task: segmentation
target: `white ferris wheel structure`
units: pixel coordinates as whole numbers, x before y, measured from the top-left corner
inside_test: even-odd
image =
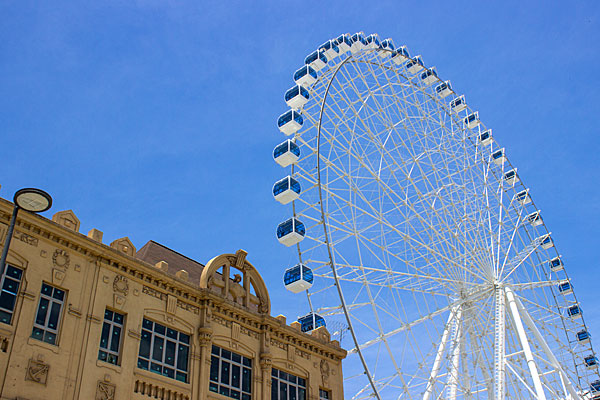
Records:
[[[274,160],[286,170],[272,189],[276,199],[287,207],[289,218],[278,226],[277,238],[298,256],[298,262],[285,272],[285,285],[295,293],[306,292],[310,313],[299,319],[305,332],[336,319],[346,322],[349,355],[344,366],[346,398],[359,399],[583,399],[600,398],[598,363],[584,319],[583,307],[578,302],[566,267],[529,189],[488,127],[449,82],[439,78],[435,67],[426,67],[420,56],[411,56],[405,46],[395,46],[392,40],[359,33],[330,39],[307,57],[304,65],[294,75],[295,84],[284,96],[289,109],[277,120],[280,131],[288,137],[274,149]]]

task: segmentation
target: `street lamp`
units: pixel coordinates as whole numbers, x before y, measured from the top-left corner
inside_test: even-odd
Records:
[[[13,211],[7,232],[5,243],[0,261],[0,270],[2,274],[4,271],[6,260],[13,233],[16,220],[19,209],[34,213],[38,213],[48,210],[52,204],[52,198],[49,194],[42,190],[34,188],[24,188],[17,191],[14,196],[13,201],[15,205]]]

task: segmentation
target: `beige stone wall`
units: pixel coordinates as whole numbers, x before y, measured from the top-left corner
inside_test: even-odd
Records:
[[[318,399],[318,388],[332,390],[334,400],[343,398],[341,361],[347,353],[331,340],[325,328],[319,328],[310,335],[300,332],[298,323],[287,325],[284,317],[271,318],[268,294],[257,271],[245,258],[245,252],[218,256],[206,265],[200,282],[187,282],[183,272],[176,277],[167,274],[162,265],[152,266],[134,258],[136,250],[127,238],[119,239],[107,246],[101,243],[102,233],[93,229],[88,237],[79,233],[79,220],[71,211],[57,213],[53,221],[24,212],[20,212],[7,261],[24,270],[12,324],[0,324],[0,399],[183,399],[228,399],[208,390],[211,348],[213,344],[250,358],[253,365],[252,399],[270,399],[271,366],[307,379],[309,399]],[[186,384],[137,367],[143,317],[190,335],[189,378]],[[46,344],[31,337],[43,281],[66,291],[57,345]],[[97,360],[105,308],[125,314],[119,366]],[[12,204],[0,198],[0,241],[4,242]]]

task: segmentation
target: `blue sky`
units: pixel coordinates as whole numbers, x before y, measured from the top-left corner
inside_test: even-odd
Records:
[[[595,251],[600,245],[596,226],[600,225],[599,118],[600,4],[596,1],[558,2],[527,1],[479,2],[332,1],[224,2],[158,1],[50,2],[3,1],[0,7],[0,114],[1,196],[9,199],[21,187],[38,186],[52,193],[55,203],[47,217],[60,210],[72,208],[81,220],[83,234],[95,227],[104,232],[104,243],[127,235],[138,248],[151,238],[204,263],[217,254],[245,249],[266,280],[272,296],[274,314],[285,313],[290,319],[306,312],[306,303],[283,289],[280,278],[286,265],[294,261],[292,252],[276,243],[275,228],[288,212],[271,198],[271,185],[282,173],[271,157],[272,148],[283,139],[276,127],[276,117],[286,109],[282,94],[292,85],[292,73],[303,64],[304,57],[324,41],[345,32],[375,32],[407,46],[412,54],[422,54],[426,65],[435,65],[441,78],[450,79],[455,89],[464,94],[505,150],[537,203],[564,259],[589,326],[600,338],[599,264]]]

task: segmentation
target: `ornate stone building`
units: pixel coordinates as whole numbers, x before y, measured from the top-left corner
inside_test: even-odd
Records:
[[[322,326],[309,333],[301,332],[299,322],[287,324],[284,316],[271,317],[268,291],[258,271],[247,259],[244,250],[218,256],[203,265],[157,243],[150,241],[138,252],[128,238],[117,239],[108,245],[102,244],[102,233],[94,228],[86,235],[79,233],[80,222],[72,211],[61,211],[50,220],[24,211],[19,214],[6,265],[1,274],[0,316],[0,398],[28,400],[77,399],[113,400],[138,399],[182,400],[195,399],[343,399],[341,361],[347,354]],[[0,198],[0,239],[3,246],[13,204]]]

